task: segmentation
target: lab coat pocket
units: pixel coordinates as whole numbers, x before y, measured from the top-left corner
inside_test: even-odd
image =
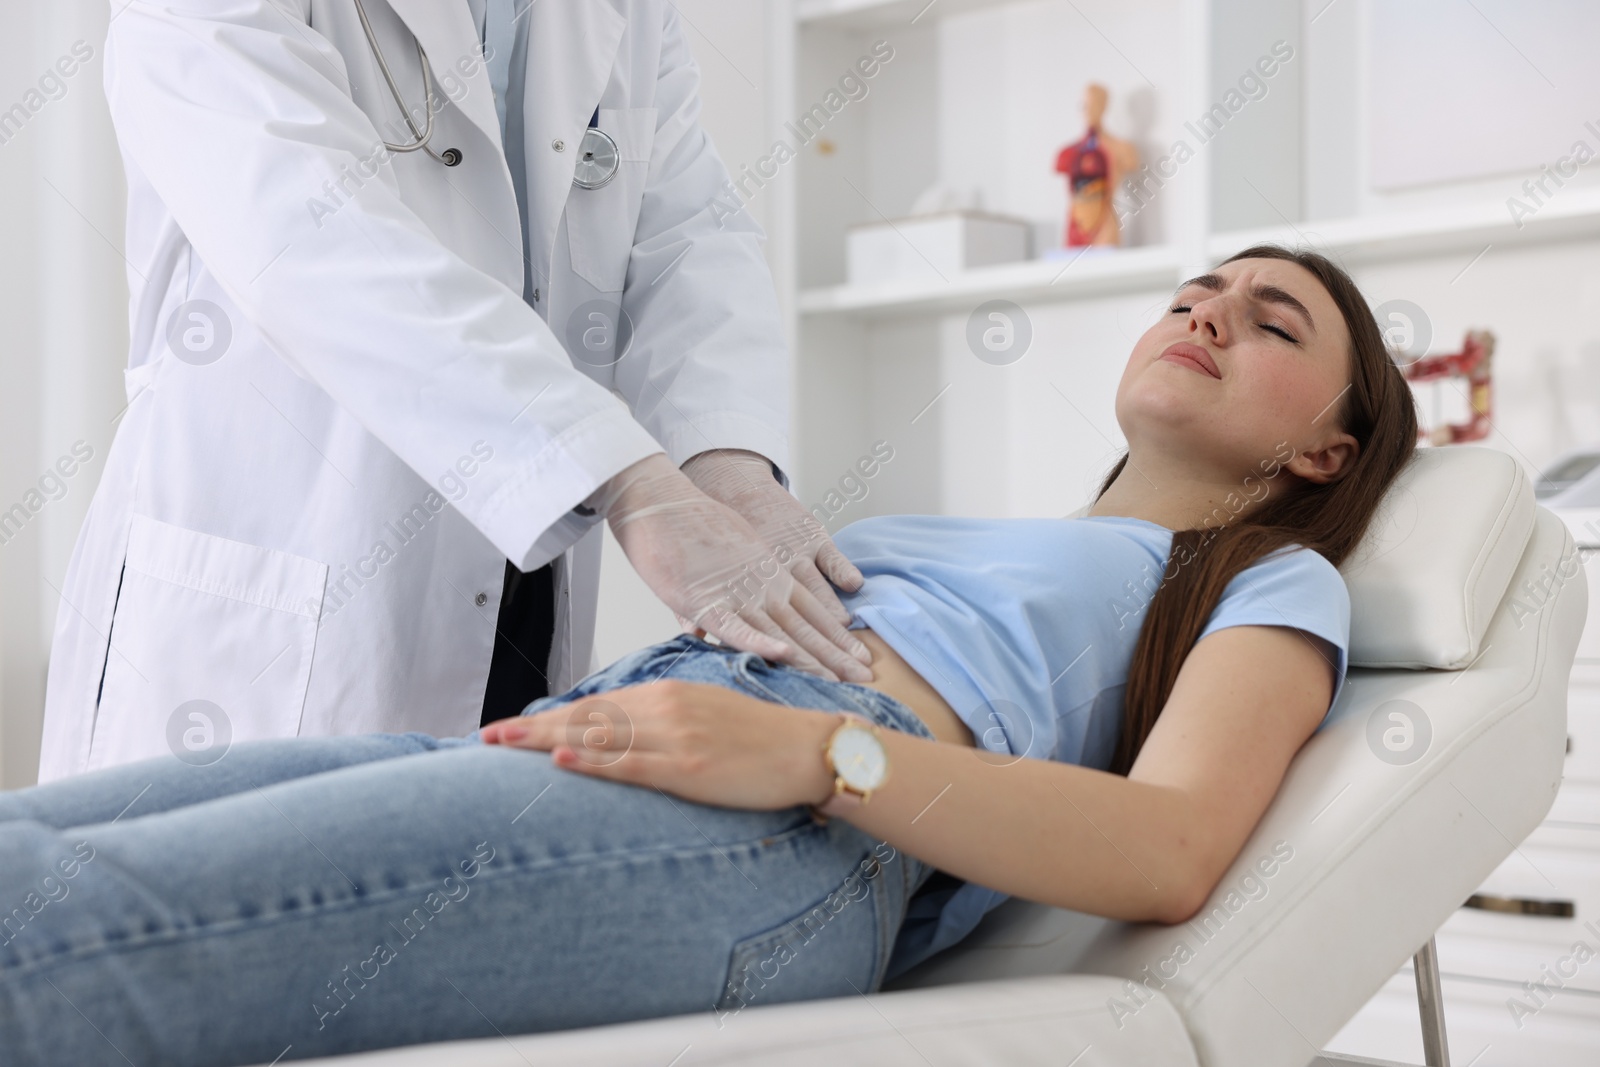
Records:
[[[566,217],[570,260],[573,271],[600,292],[618,292],[623,289],[641,209],[653,143],[657,110],[653,108],[600,109],[598,127],[617,143],[618,167],[615,176],[597,190],[571,186],[566,203]]]
[[[217,761],[235,741],[292,736],[298,732],[315,646],[327,570],[320,561],[203,533],[135,514],[130,527],[122,580],[113,614],[108,650],[89,758],[90,770],[169,753],[196,766]]]

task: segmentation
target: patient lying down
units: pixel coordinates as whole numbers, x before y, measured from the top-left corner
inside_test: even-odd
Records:
[[[1356,545],[1417,438],[1411,399],[1359,291],[1323,257],[1253,247],[1185,285],[1130,353],[1115,402],[1128,447],[1081,518],[988,520],[923,515],[862,519],[835,538],[866,579],[844,602],[875,659],[871,684],[837,681],[685,635],[630,655],[565,692],[462,739],[400,734],[241,743],[206,768],[155,759],[0,796],[0,976],[0,1044],[6,1064],[249,1064],[440,1040],[535,1032],[710,1010],[727,1027],[746,1007],[865,992],[957,942],[1007,896],[1130,921],[1181,922],[1201,908],[1271,801],[1294,754],[1324,721],[1344,682],[1350,606],[1336,567]],[[859,715],[882,749],[856,734],[855,759],[886,757],[889,773],[864,802],[828,818],[814,812],[839,784],[822,751],[846,719]]]

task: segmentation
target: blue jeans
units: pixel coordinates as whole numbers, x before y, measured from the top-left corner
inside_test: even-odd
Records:
[[[839,819],[818,826],[803,806],[768,812],[720,808],[556,768],[547,754],[412,733],[240,743],[207,767],[158,758],[0,796],[0,1058],[7,1064],[243,1064],[345,1053],[393,1045],[572,1028],[703,1011],[734,1028],[744,1007],[873,991],[881,984],[908,901],[933,869]],[[787,706],[855,710],[887,728],[932,737],[907,706],[870,688],[824,680],[684,635],[636,653],[527,711],[662,677],[717,684]]]

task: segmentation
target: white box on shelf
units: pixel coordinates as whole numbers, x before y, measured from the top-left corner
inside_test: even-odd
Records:
[[[1031,224],[1028,220],[971,211],[958,211],[855,226],[847,234],[847,271],[850,284],[871,284],[889,281],[945,281],[967,269],[1028,259]]]

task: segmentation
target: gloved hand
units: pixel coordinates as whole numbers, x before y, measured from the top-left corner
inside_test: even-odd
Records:
[[[770,546],[740,513],[704,493],[661,452],[631,465],[599,488],[584,504],[603,514],[632,566],[651,589],[688,628],[707,633],[732,646],[834,680],[871,681],[870,653],[781,563],[787,552],[780,546]]]
[[[696,454],[681,469],[703,492],[741,514],[771,546],[784,546],[792,558],[787,564],[792,575],[845,625],[850,618],[830,583],[851,592],[863,585],[863,575],[836,546],[820,522],[774,478],[769,459],[749,450],[714,450]]]

